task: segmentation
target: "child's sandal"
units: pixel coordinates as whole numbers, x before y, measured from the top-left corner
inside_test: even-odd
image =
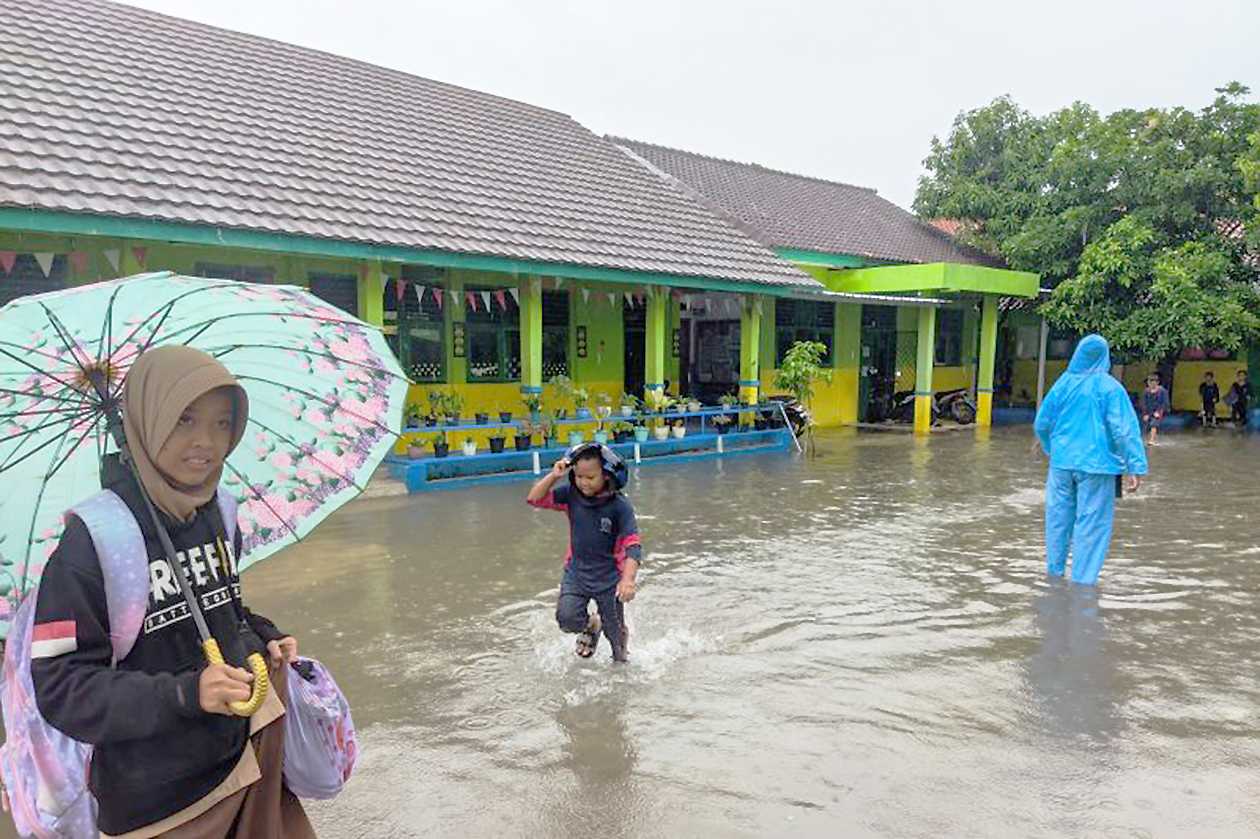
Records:
[[[601,630],[601,625],[598,617],[593,617],[589,623],[586,630],[578,634],[576,641],[575,654],[581,658],[591,658],[595,653],[597,648]]]

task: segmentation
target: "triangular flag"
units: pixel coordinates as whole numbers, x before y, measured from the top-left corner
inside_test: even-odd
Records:
[[[562,287],[563,283],[563,279],[560,277],[554,277],[554,289],[558,290]]]
[[[608,292],[606,296],[609,302],[610,307],[616,307],[616,292]]]
[[[512,296],[518,307],[519,307],[519,301],[520,293],[518,288],[513,287],[508,289],[508,293]]]
[[[490,311],[490,291],[481,291],[480,294],[482,300],[484,304],[484,310],[488,312]]]
[[[643,305],[645,301],[645,295],[641,294],[636,295],[636,301],[641,305]]]
[[[401,303],[404,299],[407,283],[405,279],[400,278],[395,281],[396,300]]]
[[[414,284],[413,287],[415,290],[418,303],[422,308],[423,305],[423,300],[426,287],[419,284]]]
[[[105,257],[113,269],[116,274],[119,270],[121,253],[119,249],[107,249],[103,252]]]
[[[42,271],[45,277],[49,277],[55,255],[56,254],[45,252],[35,253],[34,256]]]
[[[473,292],[469,291],[465,293],[465,298],[468,308],[475,312],[477,310],[476,301],[477,298]]]
[[[502,311],[507,311],[508,307],[506,303],[506,291],[501,289],[494,292],[494,295]]]
[[[132,247],[131,251],[134,258],[141,268],[145,268],[147,259],[147,247]]]
[[[16,261],[17,253],[14,251],[0,251],[0,265],[6,274],[11,272]]]
[[[585,304],[589,303],[590,291],[588,288],[582,288],[581,291],[584,305]]]
[[[626,303],[630,308],[634,308],[634,299],[632,294],[627,290],[624,294]]]
[[[448,292],[450,299],[451,303],[455,308],[459,308],[460,303],[460,299],[457,292],[453,289],[449,289]]]
[[[434,300],[440,312],[443,310],[444,298],[441,287],[437,287],[433,289]]]
[[[84,251],[76,250],[69,253],[69,259],[76,273],[81,274],[86,272],[88,267],[89,255]]]

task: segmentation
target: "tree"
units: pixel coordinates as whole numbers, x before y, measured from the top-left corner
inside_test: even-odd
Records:
[[[806,431],[807,444],[812,456],[816,452],[813,437],[812,405],[814,383],[820,381],[832,381],[832,371],[822,365],[822,360],[828,352],[826,346],[820,342],[797,341],[789,348],[776,373],[775,387],[788,392],[810,411],[811,416]]]
[[[1260,105],[1248,100],[1249,88],[1235,82],[1219,89],[1213,102],[1198,113],[1184,108],[1121,110],[1104,117],[1081,102],[1043,117],[1028,114],[1007,97],[958,116],[945,142],[934,137],[914,206],[919,215],[962,219],[968,243],[1004,259],[1012,268],[1037,272],[1056,291],[1041,311],[1056,327],[1103,333],[1122,357],[1169,361],[1185,347],[1236,348],[1260,338],[1260,297],[1256,292],[1255,251],[1249,251],[1241,230],[1250,228],[1253,243],[1260,243],[1255,223],[1260,216]]]

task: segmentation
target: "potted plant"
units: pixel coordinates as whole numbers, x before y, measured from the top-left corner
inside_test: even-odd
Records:
[[[664,422],[659,422],[652,430],[653,436],[656,440],[661,441],[669,439],[671,431],[670,430],[670,426]]]
[[[444,401],[444,408],[446,415],[448,424],[453,425],[459,425],[461,422],[461,412],[464,406],[464,397],[458,393],[452,392],[445,396]]]
[[[506,437],[502,431],[498,431],[489,437],[490,453],[498,454],[503,453],[505,447]]]
[[[462,449],[463,455],[467,457],[475,456],[477,452],[477,447],[475,439],[471,436],[467,436],[464,441]]]
[[[594,433],[593,437],[595,442],[602,444],[607,444],[609,441],[609,432],[601,428]]]
[[[630,418],[641,406],[641,401],[634,395],[628,392],[622,394],[620,398],[620,412],[623,417]]]
[[[541,393],[528,393],[523,395],[522,400],[529,414],[531,421],[535,423],[539,422],[541,418],[541,411],[543,399]]]
[[[405,407],[404,412],[404,425],[407,427],[421,427],[424,423],[424,417],[423,410],[420,404],[416,402],[408,402]]]
[[[584,442],[584,437],[582,432],[578,430],[573,430],[569,432],[568,439],[568,445],[571,447],[579,445]]]
[[[826,354],[826,346],[819,342],[798,341],[793,344],[784,357],[776,374],[775,386],[792,394],[794,398],[808,410],[812,408],[813,387],[816,381],[832,381],[832,370],[822,367],[822,360]],[[811,456],[816,453],[811,419],[804,432]],[[783,416],[779,413],[780,423]]]
[[[612,413],[612,399],[609,394],[601,392],[595,395],[596,415],[601,419],[606,419],[610,417]]]
[[[650,434],[650,430],[647,425],[641,423],[634,425],[633,433],[635,441],[640,443],[645,442],[649,439]]]
[[[477,412],[475,415],[475,423],[478,425],[484,425],[488,424],[489,420],[489,414],[486,412]]]
[[[531,420],[524,420],[520,425],[514,437],[514,444],[516,451],[521,452],[530,450],[532,446],[532,437],[539,429],[537,425]]]
[[[628,422],[622,421],[611,424],[610,429],[613,434],[613,438],[616,443],[623,443],[628,442],[633,438],[635,426]]]
[[[446,439],[444,434],[437,434],[432,444],[435,458],[444,458],[448,456],[449,452],[449,444]]]
[[[555,447],[557,443],[557,425],[553,418],[544,416],[539,426],[539,430],[542,435],[544,447]]]
[[[573,395],[576,411],[576,417],[579,419],[589,419],[593,416],[588,406],[590,397],[588,391],[583,388],[578,388],[573,390]]]
[[[665,412],[672,402],[669,396],[662,390],[651,390],[647,392],[645,400],[645,405],[650,412],[660,414]]]
[[[573,382],[569,377],[562,375],[558,375],[549,380],[549,384],[555,389],[558,397],[563,403],[573,399],[575,394],[575,387]],[[556,417],[562,419],[566,416],[566,408],[562,407],[556,409]]]
[[[506,425],[511,423],[513,419],[513,413],[510,411],[504,411],[501,404],[497,406],[498,410],[499,422]]]
[[[406,450],[407,457],[410,459],[417,459],[423,456],[424,452],[424,448],[423,445],[418,438],[413,438],[409,443]]]
[[[738,398],[736,394],[723,394],[719,399],[719,404],[729,412],[726,415],[730,420],[731,416],[731,411],[738,403]]]
[[[730,431],[733,420],[731,414],[718,414],[713,417],[712,420],[718,434],[722,435],[726,434]]]
[[[702,407],[702,405],[699,399],[692,397],[687,404],[687,411],[691,413],[696,413],[700,411]]]
[[[434,388],[428,392],[427,397],[430,408],[429,415],[432,419],[434,425],[441,424],[444,422],[448,404],[448,395],[441,390]]]
[[[684,438],[686,431],[685,421],[679,419],[672,424],[672,434],[675,439],[680,439]]]

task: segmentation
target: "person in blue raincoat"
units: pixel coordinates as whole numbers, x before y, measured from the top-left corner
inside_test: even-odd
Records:
[[[1071,579],[1078,584],[1094,585],[1106,558],[1113,529],[1117,476],[1128,475],[1128,491],[1135,492],[1149,469],[1139,421],[1126,389],[1110,374],[1110,355],[1107,341],[1097,334],[1082,338],[1064,375],[1059,378],[1042,403],[1035,420],[1035,432],[1050,461],[1046,487],[1045,531],[1048,574],[1063,577],[1070,547],[1073,554]]]

